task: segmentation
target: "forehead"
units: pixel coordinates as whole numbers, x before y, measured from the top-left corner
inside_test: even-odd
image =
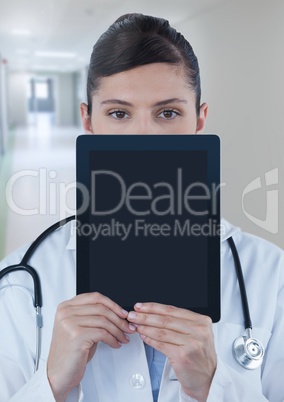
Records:
[[[103,98],[126,98],[130,101],[138,100],[143,101],[148,99],[154,101],[155,99],[158,101],[164,98],[177,98],[181,96],[194,99],[195,97],[194,91],[189,87],[183,67],[169,64],[167,63],[154,63],[138,67],[106,77],[101,78],[99,89],[94,93],[94,98],[100,98],[100,100],[107,100]]]

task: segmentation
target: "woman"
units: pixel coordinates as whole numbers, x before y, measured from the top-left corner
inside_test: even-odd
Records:
[[[5,279],[7,287],[1,292],[0,401],[93,401],[97,402],[112,401],[149,401],[172,402],[177,401],[220,402],[283,401],[284,393],[281,377],[284,367],[283,330],[284,281],[283,251],[265,241],[241,232],[224,221],[226,231],[222,238],[222,315],[220,323],[212,325],[210,318],[189,311],[155,303],[137,303],[132,312],[127,312],[102,294],[94,293],[75,296],[75,247],[69,224],[52,234],[39,248],[29,263],[38,269],[43,286],[44,316],[42,358],[38,372],[33,375],[34,355],[34,314],[29,293],[33,287],[24,274]],[[88,103],[80,106],[85,133],[96,134],[178,134],[201,133],[204,127],[208,108],[205,103],[200,105],[200,83],[198,63],[190,44],[163,19],[133,14],[121,17],[103,34],[94,47],[89,68],[88,85]],[[252,371],[245,370],[233,359],[232,344],[237,337],[243,334],[243,317],[232,257],[226,239],[233,235],[242,260],[250,307],[254,323],[254,336],[260,339],[267,350],[262,367]],[[4,259],[3,267],[18,261],[25,251],[26,247]]]

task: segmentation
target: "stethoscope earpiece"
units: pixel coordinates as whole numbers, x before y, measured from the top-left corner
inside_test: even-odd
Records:
[[[247,335],[238,337],[234,342],[233,347],[233,353],[236,359],[245,369],[252,370],[258,368],[262,364],[264,353],[264,348],[260,341],[256,339],[251,337],[250,329],[246,329]]]

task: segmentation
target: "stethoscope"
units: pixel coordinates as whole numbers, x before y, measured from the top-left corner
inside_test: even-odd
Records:
[[[233,346],[233,353],[237,361],[245,368],[251,370],[258,368],[262,363],[264,355],[264,348],[260,341],[255,338],[252,338],[252,322],[251,320],[246,291],[242,269],[241,264],[237,250],[234,242],[231,236],[228,241],[234,260],[236,272],[240,290],[243,310],[244,317],[245,331],[245,335],[239,337],[234,341]]]
[[[30,246],[24,255],[20,263],[6,267],[6,268],[0,271],[0,280],[6,275],[16,271],[25,271],[30,274],[33,280],[34,288],[34,297],[33,302],[36,312],[36,348],[35,367],[35,371],[38,370],[41,351],[41,339],[42,317],[41,311],[42,303],[42,294],[40,281],[39,276],[35,269],[28,265],[28,262],[40,244],[53,232],[60,227],[64,225],[71,220],[75,220],[75,216],[71,216],[67,218],[57,222],[48,228],[38,236],[34,242]]]
[[[239,364],[246,369],[252,370],[257,368],[262,364],[264,353],[264,348],[259,340],[252,338],[252,324],[249,309],[245,285],[240,261],[236,247],[232,237],[229,237],[228,242],[233,256],[241,297],[244,317],[245,335],[237,338],[233,344],[233,355]],[[42,296],[40,280],[36,270],[29,265],[28,262],[39,245],[54,231],[68,222],[75,219],[75,216],[71,216],[54,224],[44,231],[31,245],[26,252],[19,264],[9,266],[0,272],[0,280],[7,274],[20,270],[28,272],[32,277],[34,284],[34,305],[36,312],[36,346],[35,367],[35,371],[38,370],[41,351],[41,339],[42,317],[41,311],[42,303]]]

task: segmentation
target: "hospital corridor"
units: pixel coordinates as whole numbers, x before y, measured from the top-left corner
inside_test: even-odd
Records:
[[[20,246],[32,241],[46,228],[58,220],[75,213],[75,144],[77,135],[82,134],[82,130],[77,126],[55,127],[52,118],[52,114],[46,113],[38,113],[30,118],[35,120],[26,127],[18,127],[12,130],[10,140],[7,146],[7,150],[1,161],[1,208],[0,212],[1,220],[1,258]]]
[[[283,98],[280,90],[284,61],[281,39],[283,35],[283,1],[273,0],[273,7],[268,1],[222,0],[179,0],[176,4],[168,0],[161,2],[157,0],[82,0],[39,1],[29,0],[13,0],[8,2],[0,1],[0,259],[17,248],[31,241],[52,223],[75,213],[76,159],[76,136],[84,134],[80,113],[80,102],[86,102],[88,68],[93,46],[100,36],[119,16],[132,12],[158,16],[167,20],[188,38],[199,57],[202,87],[201,101],[209,103],[209,110],[204,133],[219,135],[222,140],[222,215],[245,230],[282,246],[284,237],[284,225],[280,225],[284,212],[279,206],[283,203],[283,181],[280,174],[284,172],[283,145]],[[273,172],[275,185],[273,196],[266,188],[266,175]],[[279,198],[271,207],[267,204],[271,197],[276,197],[276,190]],[[253,188],[249,183],[257,183]]]
[[[283,372],[284,294],[284,103],[283,0],[0,0],[0,402],[190,402],[284,402]]]
[[[1,26],[0,43],[0,259],[14,250],[32,241],[45,229],[53,223],[75,212],[75,142],[78,135],[83,133],[80,117],[80,103],[86,99],[85,90],[89,55],[84,48],[73,48],[71,43],[67,46],[66,41],[68,26],[74,18],[74,13],[78,15],[77,25],[81,30],[87,15],[86,10],[90,11],[86,4],[79,16],[78,9],[73,7],[67,12],[69,2],[63,1],[58,3],[55,11],[53,2],[36,4],[31,1],[14,1],[9,4],[0,3],[0,22]],[[74,42],[75,31],[70,40]],[[59,40],[59,31],[63,37]]]

